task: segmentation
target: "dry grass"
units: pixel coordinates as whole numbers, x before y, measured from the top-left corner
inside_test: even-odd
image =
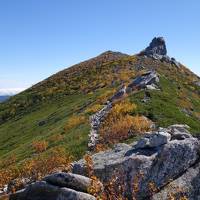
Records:
[[[81,116],[77,115],[72,116],[69,120],[68,120],[66,125],[65,128],[66,130],[69,129],[73,128],[85,122],[86,120],[85,116],[79,115]]]

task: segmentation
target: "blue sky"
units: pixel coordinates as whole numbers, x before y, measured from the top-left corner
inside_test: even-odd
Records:
[[[168,54],[184,64],[200,76],[200,0],[111,0],[0,0],[0,91],[8,89],[25,88],[34,84],[58,71],[71,65],[95,56],[107,50],[112,50],[124,52],[130,54],[134,54],[145,48],[154,36],[164,36],[167,42]]]

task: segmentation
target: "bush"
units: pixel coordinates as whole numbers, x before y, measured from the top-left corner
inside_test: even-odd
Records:
[[[67,170],[69,169],[69,165],[72,159],[73,158],[64,152],[66,151],[62,148],[56,147],[49,152],[47,156],[43,155],[39,155],[38,157],[28,160],[23,164],[21,170],[24,177],[27,177],[34,180],[37,180],[43,177],[48,174],[53,172],[56,170]]]
[[[40,153],[46,151],[46,150],[48,146],[48,142],[44,140],[42,141],[33,141],[32,144],[33,149],[37,152],[35,153]]]
[[[135,104],[131,103],[128,101],[123,101],[115,104],[108,115],[105,120],[102,124],[99,131],[100,133],[101,139],[101,143],[105,144],[114,143],[127,139],[131,136],[136,133],[145,132],[150,130],[150,126],[151,124],[149,120],[142,116],[132,116],[129,114],[135,111],[137,106]]]
[[[131,116],[127,114],[127,115],[114,118],[108,122],[103,123],[103,125],[100,130],[101,142],[103,143],[110,144],[118,142],[128,138],[133,135],[139,133],[145,132],[150,130],[150,127],[151,123],[147,119],[142,116]]]
[[[30,180],[35,181],[40,179],[46,175],[55,171],[59,170],[63,170],[68,171],[70,168],[70,164],[72,161],[72,156],[71,156],[65,152],[65,149],[57,147],[53,148],[49,153],[48,151],[48,155],[43,155],[39,154],[39,155],[31,159],[26,160],[18,166],[14,165],[0,170],[0,188],[7,184],[12,180],[18,178],[29,178]]]
[[[130,103],[129,101],[123,101],[121,102],[120,102],[114,105],[114,106],[111,111],[112,118],[113,117],[114,117],[125,114],[130,112],[134,112],[132,111],[136,110],[137,107],[134,103]]]

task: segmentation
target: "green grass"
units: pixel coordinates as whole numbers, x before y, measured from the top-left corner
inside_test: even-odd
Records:
[[[55,134],[61,134],[63,137],[62,141],[57,142],[59,143],[50,144],[49,148],[56,146],[62,146],[66,148],[68,152],[72,154],[75,158],[79,158],[83,155],[87,148],[87,144],[89,129],[89,123],[88,121],[76,127],[69,130],[65,130],[64,128],[67,123],[68,118],[75,114],[80,114],[83,107],[87,104],[94,101],[97,97],[96,96],[100,95],[103,91],[97,91],[96,93],[92,94],[85,95],[81,94],[76,95],[66,96],[65,99],[56,100],[48,103],[44,103],[39,106],[37,110],[25,114],[22,118],[18,119],[13,119],[5,123],[0,126],[0,158],[5,158],[12,154],[17,155],[17,160],[22,160],[34,154],[33,148],[31,147],[32,141],[37,140],[48,140],[49,137]],[[40,120],[45,121],[45,125],[39,126],[38,124]]]
[[[161,90],[159,91],[154,91],[156,90],[149,91],[151,96],[151,100],[146,103],[144,103],[141,101],[144,97],[144,91],[142,91],[136,94],[130,96],[130,101],[136,103],[138,107],[136,111],[139,114],[145,115],[146,116],[156,123],[157,126],[166,127],[173,124],[186,124],[190,126],[191,128],[191,132],[195,134],[196,134],[200,133],[200,123],[198,119],[196,117],[192,116],[187,116],[179,107],[177,100],[178,100],[178,92],[176,84],[171,83],[171,81],[166,79],[166,78],[161,77],[163,78],[160,78],[160,84]],[[196,105],[193,106],[198,110],[200,106]]]

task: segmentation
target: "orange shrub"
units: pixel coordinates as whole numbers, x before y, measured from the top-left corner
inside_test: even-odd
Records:
[[[148,120],[141,116],[131,116],[127,114],[128,115],[117,117],[119,118],[113,118],[108,121],[104,122],[103,125],[100,130],[101,142],[104,143],[115,143],[123,140],[128,138],[135,133],[145,132],[150,130],[150,123]]]
[[[18,166],[11,166],[0,170],[0,188],[7,184],[12,180],[16,178],[29,178],[29,179],[34,181],[39,179],[43,177],[48,174],[58,170],[63,170],[67,171],[70,170],[70,164],[72,161],[72,156],[66,153],[64,149],[63,148],[55,147],[48,153],[48,155],[39,155],[31,159],[26,160]]]
[[[99,198],[99,200],[103,198],[100,198],[100,194],[101,194],[103,187],[102,189],[102,185],[98,178],[94,175],[94,172],[93,161],[90,155],[86,154],[84,157],[86,164],[86,168],[88,176],[91,178],[91,183],[89,187],[88,189],[87,187],[88,193],[89,193],[98,198],[96,199],[98,200]]]
[[[48,142],[44,140],[42,141],[33,141],[32,144],[33,149],[38,153],[40,153],[46,151],[46,150],[48,146]]]
[[[140,133],[150,131],[150,128],[152,124],[151,121],[150,121],[146,118],[144,116],[140,116],[136,115],[137,116],[133,116],[131,121],[132,125],[132,129],[131,130],[135,132],[139,132]]]
[[[7,167],[15,163],[16,163],[16,155],[13,154],[9,156],[5,159],[4,160],[0,160],[0,167],[2,168]]]
[[[141,116],[132,116],[128,114],[132,112],[136,109],[136,105],[126,100],[127,101],[121,101],[115,104],[108,115],[105,120],[102,124],[99,131],[100,132],[101,140],[102,143],[114,143],[129,138],[132,134],[136,133],[149,131],[151,123],[145,118]]]
[[[51,150],[48,154],[49,155],[41,155],[35,158],[28,160],[25,162],[24,163],[21,170],[24,177],[27,177],[32,179],[37,180],[43,177],[48,174],[53,172],[56,170],[69,170],[70,164],[71,160],[72,162],[72,157],[67,154],[63,148],[55,147],[55,148]]]
[[[11,182],[11,180],[16,178],[20,176],[20,172],[18,168],[15,166],[11,166],[4,169],[1,169],[0,172],[0,188],[1,188],[5,185],[9,183],[10,180]]]

